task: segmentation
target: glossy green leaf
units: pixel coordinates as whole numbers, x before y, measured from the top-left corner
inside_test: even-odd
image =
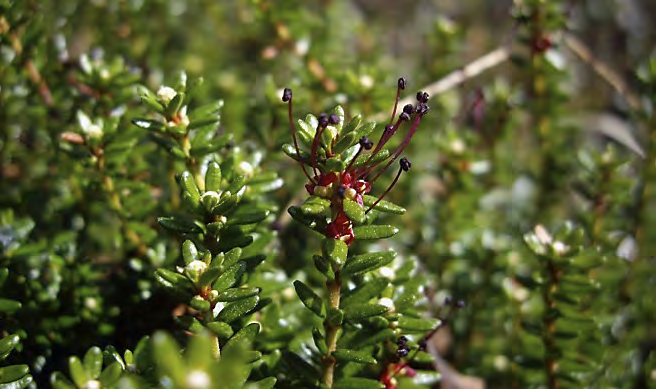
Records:
[[[214,283],[212,288],[220,292],[225,290],[231,287],[236,284],[246,270],[246,264],[243,262],[239,262],[226,269],[226,271],[222,274],[218,278]]]
[[[437,327],[438,324],[440,324],[440,320],[436,319],[416,318],[403,315],[399,317],[398,323],[398,327],[405,331],[409,333],[425,333],[432,330]]]
[[[343,310],[338,308],[330,307],[327,312],[326,319],[326,320],[329,324],[333,326],[339,325],[343,324],[344,314]]]
[[[386,251],[384,252],[370,253],[359,255],[349,258],[341,272],[342,276],[351,276],[366,273],[387,265],[393,261],[397,253],[393,251]]]
[[[340,138],[333,148],[333,152],[336,154],[340,154],[353,145],[358,141],[357,134],[354,132],[350,132],[340,137]]]
[[[321,298],[309,287],[299,280],[297,280],[293,283],[297,294],[305,306],[319,317],[325,317],[325,307]]]
[[[295,146],[291,144],[283,144],[282,148],[283,152],[293,159],[299,162],[309,165],[311,164],[311,159],[310,155],[306,152],[300,149],[300,156],[296,151]]]
[[[351,166],[355,168],[356,167],[362,167],[365,163],[372,164],[379,162],[385,159],[389,156],[389,150],[385,149],[382,149],[369,160],[370,156],[369,154],[362,154],[358,156]]]
[[[351,304],[347,307],[344,310],[345,319],[350,320],[358,321],[372,316],[378,316],[385,313],[390,309],[387,307],[379,304],[363,303],[358,304]]]
[[[377,380],[369,379],[365,378],[351,377],[338,380],[332,387],[334,389],[383,389],[385,388],[384,384]]]
[[[143,119],[139,118],[137,119],[132,119],[132,123],[138,127],[145,129],[149,131],[161,131],[165,128],[165,124],[160,121],[156,120],[148,119]]]
[[[206,324],[206,326],[211,332],[215,334],[222,339],[226,339],[233,335],[234,331],[230,325],[224,322],[218,321],[214,321],[216,322],[211,322]]]
[[[20,340],[19,336],[15,334],[4,337],[0,341],[0,360],[5,359],[14,348],[19,344]]]
[[[317,196],[313,195],[306,199],[300,208],[301,212],[305,215],[318,215],[323,213],[330,208],[330,200]]]
[[[176,217],[159,217],[157,220],[160,226],[170,231],[184,233],[202,233],[203,231],[201,227],[194,223],[190,221]]]
[[[382,200],[377,203],[373,209],[383,212],[402,215],[406,212],[406,209],[391,202],[384,200]],[[363,195],[363,203],[368,207],[374,204],[379,199],[373,196],[367,195]]]
[[[8,299],[0,298],[0,312],[2,312],[6,314],[11,314],[15,312],[20,309],[22,305],[21,304],[20,302]]]
[[[344,349],[338,349],[332,352],[332,354],[338,362],[352,362],[364,364],[376,364],[377,360],[368,353],[368,352]]]
[[[223,321],[229,323],[230,323],[248,314],[256,307],[259,300],[259,296],[253,296],[248,298],[240,300],[230,303],[225,307],[221,310],[217,316],[217,320]]]
[[[195,179],[193,175],[186,171],[181,174],[179,179],[180,181],[181,188],[185,191],[191,194],[194,200],[199,201],[200,199],[200,193]]]
[[[366,225],[364,226],[357,226],[353,228],[354,233],[356,239],[365,240],[373,240],[382,239],[390,237],[394,235],[399,231],[396,227],[389,225]]]
[[[94,346],[89,349],[83,358],[83,362],[84,368],[88,375],[89,379],[96,380],[100,375],[102,370],[103,360],[102,350],[98,347]]]
[[[174,320],[178,326],[192,333],[200,333],[205,330],[204,326],[199,320],[192,316],[186,315],[184,316],[180,316],[174,317]]]
[[[4,388],[7,387],[11,387],[11,383],[17,381],[25,376],[29,373],[29,367],[26,365],[14,365],[10,366],[0,367],[0,387]]]
[[[189,302],[189,306],[194,309],[201,312],[205,312],[209,311],[211,306],[210,302],[198,295],[194,296],[193,296]]]
[[[355,201],[348,198],[343,198],[343,208],[345,213],[347,217],[357,224],[362,224],[365,220],[365,209]]]
[[[277,381],[275,377],[269,377],[255,382],[249,383],[246,385],[245,389],[272,389],[275,387],[276,381]]]
[[[100,375],[99,380],[103,388],[104,387],[110,387],[114,385],[120,378],[123,373],[122,365],[118,362],[112,362],[108,367],[104,369]]]
[[[233,350],[245,350],[250,349],[251,346],[260,329],[260,325],[257,323],[250,323],[239,331],[233,336],[229,339],[226,345],[222,351],[225,352],[229,352]]]
[[[205,176],[205,191],[212,191],[219,192],[221,188],[222,174],[221,169],[219,164],[213,161],[212,161],[207,165],[207,170]]]
[[[230,191],[222,192],[219,202],[216,206],[212,208],[211,213],[213,215],[223,215],[229,211],[238,203],[240,199],[240,195],[236,194],[232,194]]]
[[[346,167],[346,163],[340,159],[336,158],[329,158],[323,162],[323,166],[329,171],[334,172],[340,172],[344,171]]]
[[[328,350],[325,339],[323,335],[320,330],[316,327],[313,327],[312,331],[312,335],[314,343],[318,350],[320,354],[324,355],[328,353]]]
[[[231,216],[228,220],[227,225],[241,225],[258,223],[265,219],[269,215],[270,211],[266,210],[252,209],[243,212],[239,212]]]
[[[346,307],[352,304],[365,303],[369,302],[372,298],[377,298],[390,283],[389,279],[382,277],[372,279],[372,280],[361,285],[342,299],[342,307]]]
[[[51,376],[51,383],[53,388],[56,389],[76,389],[76,387],[65,375],[60,372],[54,372]]]
[[[342,267],[346,261],[348,253],[348,248],[347,244],[343,241],[338,239],[329,238],[325,238],[322,242],[322,253],[323,257],[329,260],[333,265],[336,269]]]
[[[71,356],[68,361],[69,363],[70,375],[74,383],[79,387],[83,387],[90,378],[83,365],[79,358],[76,356]]]
[[[201,274],[199,278],[197,283],[200,288],[204,288],[211,284],[215,282],[221,274],[220,268],[216,267],[209,267]]]
[[[238,262],[241,257],[243,251],[241,248],[237,247],[232,249],[225,253],[225,258],[223,262],[223,266],[228,269],[231,265],[232,266]]]
[[[199,253],[195,245],[192,241],[186,239],[183,243],[182,248],[182,253],[185,264],[189,264],[191,262],[199,259]]]
[[[257,287],[248,287],[244,288],[232,288],[219,292],[217,299],[219,301],[226,302],[230,302],[235,301],[254,296],[260,293],[261,288]]]
[[[153,355],[160,371],[172,379],[174,383],[180,383],[184,382],[185,376],[185,365],[180,353],[180,348],[174,339],[167,333],[161,331],[155,333],[152,339]]]

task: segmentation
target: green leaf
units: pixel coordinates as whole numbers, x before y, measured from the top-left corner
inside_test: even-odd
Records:
[[[338,349],[334,351],[333,350],[332,355],[337,360],[341,362],[352,362],[364,364],[376,364],[377,360],[368,353],[367,352],[359,351],[344,349]]]
[[[391,202],[384,200],[380,200],[373,209],[383,212],[402,215],[406,212],[406,209]],[[379,199],[375,197],[368,195],[363,195],[363,203],[368,207],[374,204]]]
[[[115,385],[115,384],[119,379],[123,373],[122,365],[118,362],[114,362],[104,369],[100,375],[99,380],[103,388],[107,388]]]
[[[234,331],[230,325],[224,322],[218,321],[214,321],[216,322],[211,322],[206,324],[207,328],[222,339],[226,339],[233,335]]]
[[[154,334],[152,340],[153,354],[160,371],[166,376],[171,378],[175,386],[179,385],[184,382],[185,376],[185,365],[180,353],[180,348],[172,337],[165,332],[159,331]]]
[[[320,353],[320,354],[324,355],[328,353],[328,349],[323,335],[320,330],[316,327],[313,327],[312,331],[312,335],[314,343]]]
[[[363,284],[342,299],[342,306],[346,307],[351,304],[366,303],[370,300],[378,297],[389,284],[390,280],[387,278],[382,277],[380,278],[375,278]]]
[[[8,270],[7,268],[0,268],[0,287],[2,287],[6,281],[8,276],[9,271]]]
[[[365,240],[373,240],[382,239],[390,237],[394,235],[399,231],[396,227],[389,225],[366,225],[364,226],[357,226],[353,228],[354,234],[356,239]]]
[[[232,288],[219,292],[217,299],[219,301],[226,302],[230,302],[239,300],[257,295],[261,292],[261,288],[257,287],[250,287],[246,288]]]
[[[336,158],[329,158],[324,161],[323,164],[328,171],[335,172],[339,172],[344,171],[346,167],[346,163],[340,159]],[[326,131],[324,131],[325,135]]]
[[[270,211],[266,210],[255,209],[251,209],[241,212],[239,212],[231,216],[228,220],[227,225],[241,225],[252,224],[260,222],[263,220],[269,215]]]
[[[382,149],[369,160],[370,156],[369,154],[363,154],[359,155],[352,165],[353,168],[360,167],[366,163],[368,160],[370,164],[379,162],[385,159],[389,156],[389,150],[385,149]]]
[[[102,350],[98,347],[94,346],[89,349],[85,355],[83,359],[84,368],[88,375],[89,379],[96,380],[100,375],[102,370],[103,360]]]
[[[365,209],[361,206],[355,201],[348,198],[343,198],[343,208],[345,213],[347,217],[357,224],[362,224],[365,220]]]
[[[5,337],[0,340],[0,360],[5,359],[14,348],[19,344],[20,340],[19,335],[14,334]]]
[[[0,298],[0,312],[2,312],[6,314],[11,314],[20,309],[22,305],[20,304],[22,303],[12,300],[8,299]]]
[[[138,127],[151,131],[160,131],[165,128],[165,124],[160,121],[156,120],[146,119],[136,118],[138,119],[132,119],[132,123]]]
[[[82,387],[86,384],[89,379],[89,377],[83,366],[82,362],[80,360],[77,356],[73,356],[68,359],[69,363],[70,375],[77,387]]]
[[[213,215],[221,215],[226,213],[234,207],[238,203],[240,199],[240,195],[236,194],[233,195],[230,191],[222,192],[219,202],[216,206],[212,208],[211,213]]]
[[[174,317],[174,320],[178,326],[194,334],[201,333],[206,329],[199,320],[194,317],[186,315],[187,316],[180,316]]]
[[[160,268],[155,271],[155,275],[163,286],[167,286],[171,285],[179,288],[186,291],[190,291],[193,289],[193,285],[191,283],[186,277],[181,274],[168,270],[169,269]]]
[[[165,109],[165,115],[170,117],[178,113],[179,109],[180,109],[183,102],[184,101],[185,93],[179,91],[167,105]]]
[[[198,280],[198,285],[200,288],[204,288],[213,283],[220,276],[221,272],[218,267],[209,267],[201,274]]]
[[[313,259],[316,269],[324,275],[325,275],[327,279],[331,280],[335,280],[335,274],[330,263],[322,256],[318,255],[313,255]]]
[[[182,189],[187,192],[191,194],[193,199],[200,202],[200,193],[195,178],[190,172],[186,171],[180,175],[180,184]]]
[[[293,283],[297,294],[305,306],[319,317],[325,317],[325,307],[321,298],[310,288],[301,281],[297,280]]]
[[[230,183],[230,184],[227,189],[229,191],[232,193],[238,193],[246,184],[248,180],[248,178],[247,177],[243,175],[239,175],[234,178]]]
[[[357,136],[355,136],[359,139],[363,136],[369,136],[374,130],[377,124],[376,122],[372,121],[373,122],[368,122],[357,128],[356,132]]]
[[[259,296],[254,296],[252,297],[236,301],[229,304],[221,310],[217,316],[217,320],[223,321],[229,323],[230,323],[248,314],[256,307],[259,300]]]
[[[294,145],[288,144],[283,144],[282,148],[283,152],[293,159],[301,163],[306,163],[304,164],[311,165],[311,158],[309,154],[303,150],[299,150],[300,152],[300,157],[296,150]]]
[[[246,389],[270,389],[274,388],[275,385],[277,380],[275,377],[269,377],[255,382],[250,383],[249,382],[245,388]]]
[[[404,315],[401,315],[398,321],[398,327],[404,330],[409,333],[425,333],[430,331],[437,327],[440,323],[440,320],[436,319],[415,318]]]
[[[220,166],[216,161],[212,161],[207,165],[207,170],[205,176],[205,191],[214,191],[218,193],[220,191],[222,178],[222,174]]]
[[[192,241],[188,240],[183,241],[182,249],[182,253],[185,264],[188,264],[193,261],[199,259],[199,254],[197,249],[195,245]]]
[[[357,142],[357,135],[355,132],[351,132],[344,135],[340,137],[340,138],[333,148],[333,152],[336,154],[340,154]]]
[[[193,296],[189,302],[189,306],[194,309],[201,312],[206,312],[210,310],[211,308],[211,303],[202,297],[198,295],[194,296]]]
[[[341,131],[341,135],[343,136],[355,130],[361,125],[362,121],[362,115],[358,114],[351,119],[348,124],[344,125]]]
[[[349,258],[341,272],[342,276],[351,276],[366,273],[387,265],[393,261],[397,253],[393,251],[384,251],[386,252],[370,253],[364,254]]]
[[[306,199],[300,208],[301,212],[305,215],[313,216],[314,215],[318,215],[323,213],[330,208],[330,201],[321,197],[313,195]]]
[[[289,370],[298,373],[298,377],[303,379],[307,382],[315,383],[319,379],[319,374],[315,367],[310,364],[304,359],[295,353],[284,349],[283,348],[282,353],[283,359]],[[312,387],[317,385],[307,386],[308,387]]]
[[[223,267],[227,268],[237,263],[241,257],[243,249],[236,247],[225,253],[225,258],[223,262]]]
[[[351,304],[347,307],[344,310],[345,319],[350,320],[358,321],[372,316],[378,316],[386,313],[389,309],[388,307],[379,304],[363,303],[358,304]]]
[[[318,218],[311,217],[306,215],[302,212],[300,207],[294,206],[288,207],[288,212],[293,219],[311,229],[317,231],[321,229],[318,222]],[[325,227],[325,217],[323,224]]]
[[[225,290],[231,287],[236,284],[243,274],[246,269],[246,264],[243,262],[239,262],[226,269],[226,271],[215,281],[212,288],[220,292]]]
[[[159,225],[170,231],[184,233],[201,233],[203,232],[202,228],[193,222],[177,217],[159,217],[157,220]]]
[[[54,389],[76,389],[76,386],[67,378],[60,372],[54,372],[51,377],[51,382]]]
[[[4,388],[7,387],[12,387],[12,385],[6,385],[12,383],[26,376],[29,372],[29,367],[26,365],[11,365],[13,366],[0,367],[0,387]]]
[[[345,264],[348,253],[348,248],[347,244],[343,241],[338,239],[329,238],[325,238],[322,242],[322,253],[323,257],[329,260],[333,265],[333,267],[340,268]]]
[[[227,352],[235,350],[245,350],[250,348],[252,344],[260,329],[260,325],[257,323],[250,323],[230,338],[222,351]]]
[[[354,377],[349,377],[337,381],[332,387],[334,389],[383,389],[385,388],[384,384],[379,381],[371,379]]]
[[[328,309],[326,321],[331,325],[333,326],[340,325],[343,323],[344,315],[344,311],[338,308],[331,307]]]

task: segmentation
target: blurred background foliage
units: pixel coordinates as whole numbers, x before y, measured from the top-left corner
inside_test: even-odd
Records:
[[[409,212],[395,221],[402,232],[377,246],[396,249],[403,260],[417,263],[422,274],[425,314],[433,317],[445,296],[468,302],[433,339],[436,357],[462,374],[443,368],[441,387],[452,388],[467,376],[478,377],[490,387],[595,387],[648,388],[656,383],[656,303],[651,291],[656,280],[656,106],[656,3],[648,0],[467,1],[311,0],[272,1],[100,0],[18,1],[0,0],[0,230],[1,260],[0,332],[4,359],[1,382],[47,386],[53,371],[68,373],[79,388],[97,377],[104,386],[138,384],[138,378],[125,376],[117,382],[120,371],[143,372],[150,368],[127,369],[142,337],[154,335],[160,351],[178,347],[167,331],[182,345],[186,337],[174,320],[181,303],[157,287],[155,270],[180,265],[180,239],[161,228],[156,218],[183,213],[176,174],[214,158],[229,170],[240,165],[272,190],[255,190],[247,201],[271,211],[253,233],[258,237],[241,258],[264,254],[267,259],[249,276],[248,285],[260,287],[268,305],[250,317],[263,327],[253,343],[267,361],[252,371],[249,382],[290,373],[275,362],[275,348],[286,345],[299,351],[310,338],[310,321],[292,292],[293,279],[319,279],[311,262],[321,240],[290,222],[286,209],[303,201],[304,174],[279,148],[290,140],[285,107],[280,101],[282,87],[293,87],[296,118],[344,105],[348,117],[358,114],[383,122],[392,105],[397,77],[408,77],[410,94],[465,66],[492,49],[508,49],[507,59],[431,97],[431,112],[405,153],[415,165],[389,196]],[[222,143],[191,158],[177,158],[170,143],[130,122],[153,115],[139,100],[144,87],[156,92],[161,85],[190,89],[200,77],[203,81],[185,101],[191,110],[223,100],[213,133]],[[151,370],[177,384],[181,372],[165,364]],[[84,356],[85,372],[70,355]],[[355,250],[370,250],[359,242]],[[213,366],[200,356],[201,366]]]

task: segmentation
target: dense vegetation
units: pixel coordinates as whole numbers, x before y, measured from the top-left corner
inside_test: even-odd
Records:
[[[211,1],[0,0],[0,387],[111,388],[312,388],[529,388],[648,388],[656,384],[656,301],[651,294],[656,278],[656,7],[649,1],[550,0],[480,1],[293,0]]]

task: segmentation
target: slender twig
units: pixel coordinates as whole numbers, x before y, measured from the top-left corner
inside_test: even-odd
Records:
[[[432,96],[438,95],[454,88],[472,78],[494,67],[499,65],[509,59],[511,51],[509,43],[498,48],[478,58],[467,65],[450,73],[439,80],[420,89]],[[410,96],[399,101],[399,107],[413,102],[414,96]],[[379,121],[386,117],[386,113],[377,113],[372,119]]]
[[[621,76],[620,76],[606,64],[596,58],[591,50],[580,40],[576,37],[568,33],[562,32],[562,40],[566,47],[568,48],[584,62],[590,66],[597,75],[605,81],[623,97],[632,109],[636,110],[640,110],[640,99],[628,86]]]
[[[37,87],[39,94],[47,107],[53,107],[53,102],[52,95],[48,86],[45,80],[32,60],[23,55],[24,53],[23,47],[19,37],[14,30],[12,30],[6,18],[2,17],[0,20],[0,25],[2,25],[2,30],[8,31],[7,35],[9,39],[11,46],[17,57],[21,57],[29,79]]]

